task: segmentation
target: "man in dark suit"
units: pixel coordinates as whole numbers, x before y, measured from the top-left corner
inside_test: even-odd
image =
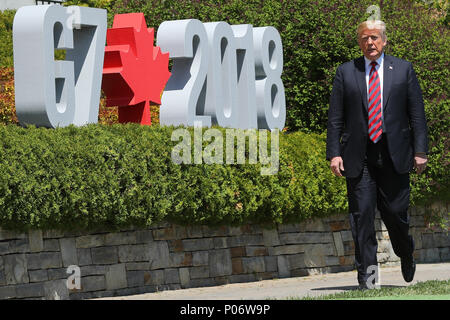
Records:
[[[423,100],[420,87],[411,63],[383,53],[387,41],[385,25],[381,20],[364,21],[357,27],[358,43],[364,56],[340,65],[337,69],[330,100],[327,136],[327,147],[326,156],[332,171],[337,176],[346,176],[351,229],[355,245],[355,261],[358,273],[358,281],[361,289],[371,288],[369,281],[374,278],[370,271],[377,267],[377,242],[374,226],[376,206],[387,228],[395,254],[400,257],[403,277],[408,282],[412,281],[415,273],[415,262],[413,257],[414,241],[409,234],[409,218],[407,213],[410,192],[409,173],[414,167],[419,174],[426,168],[428,150],[426,121]]]

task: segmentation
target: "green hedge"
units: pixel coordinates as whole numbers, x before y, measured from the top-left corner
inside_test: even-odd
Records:
[[[14,125],[0,126],[0,226],[7,229],[48,228],[67,229],[117,228],[130,225],[145,226],[162,220],[185,224],[239,224],[252,222],[266,224],[297,221],[307,218],[345,211],[346,206],[345,180],[333,177],[323,156],[325,151],[324,136],[308,135],[300,132],[280,135],[280,163],[278,175],[261,175],[261,164],[227,165],[208,164],[194,165],[177,165],[172,162],[171,151],[178,142],[171,142],[172,127],[151,127],[129,124],[108,126],[90,125],[81,128],[71,127],[57,129],[23,128]]]
[[[178,165],[173,163],[171,157],[172,148],[180,142],[171,140],[172,127],[125,125],[89,125],[81,128],[73,127],[49,129],[31,127],[23,128],[14,125],[0,126],[0,227],[8,229],[40,228],[45,229],[93,229],[98,228],[115,229],[131,225],[138,226],[148,226],[155,222],[166,221],[187,225],[196,224],[206,224],[210,225],[255,223],[268,224],[293,222],[347,211],[345,179],[333,176],[323,155],[325,151],[325,135],[299,133],[280,133],[279,172],[273,175],[261,175],[261,164],[184,164]],[[423,191],[413,189],[413,198]],[[210,143],[204,141],[204,147]]]

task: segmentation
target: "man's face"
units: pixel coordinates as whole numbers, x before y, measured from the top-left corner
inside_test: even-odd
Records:
[[[360,35],[358,39],[358,43],[365,57],[370,60],[373,61],[377,60],[381,56],[383,49],[386,45],[386,41],[382,39],[381,33],[379,29],[365,29]]]

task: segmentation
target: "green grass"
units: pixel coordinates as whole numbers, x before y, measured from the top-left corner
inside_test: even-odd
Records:
[[[317,297],[305,297],[301,300],[383,300],[427,300],[431,299],[436,300],[450,300],[450,279],[445,281],[431,280],[404,287],[381,287],[380,289],[364,290],[353,290],[329,295],[325,295]]]

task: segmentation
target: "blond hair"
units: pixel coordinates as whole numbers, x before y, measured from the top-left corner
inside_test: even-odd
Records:
[[[383,41],[387,40],[386,30],[386,26],[384,22],[380,20],[367,20],[361,23],[360,23],[357,29],[357,33],[358,39],[363,31],[367,29],[371,30],[372,29],[377,29],[380,31]]]

